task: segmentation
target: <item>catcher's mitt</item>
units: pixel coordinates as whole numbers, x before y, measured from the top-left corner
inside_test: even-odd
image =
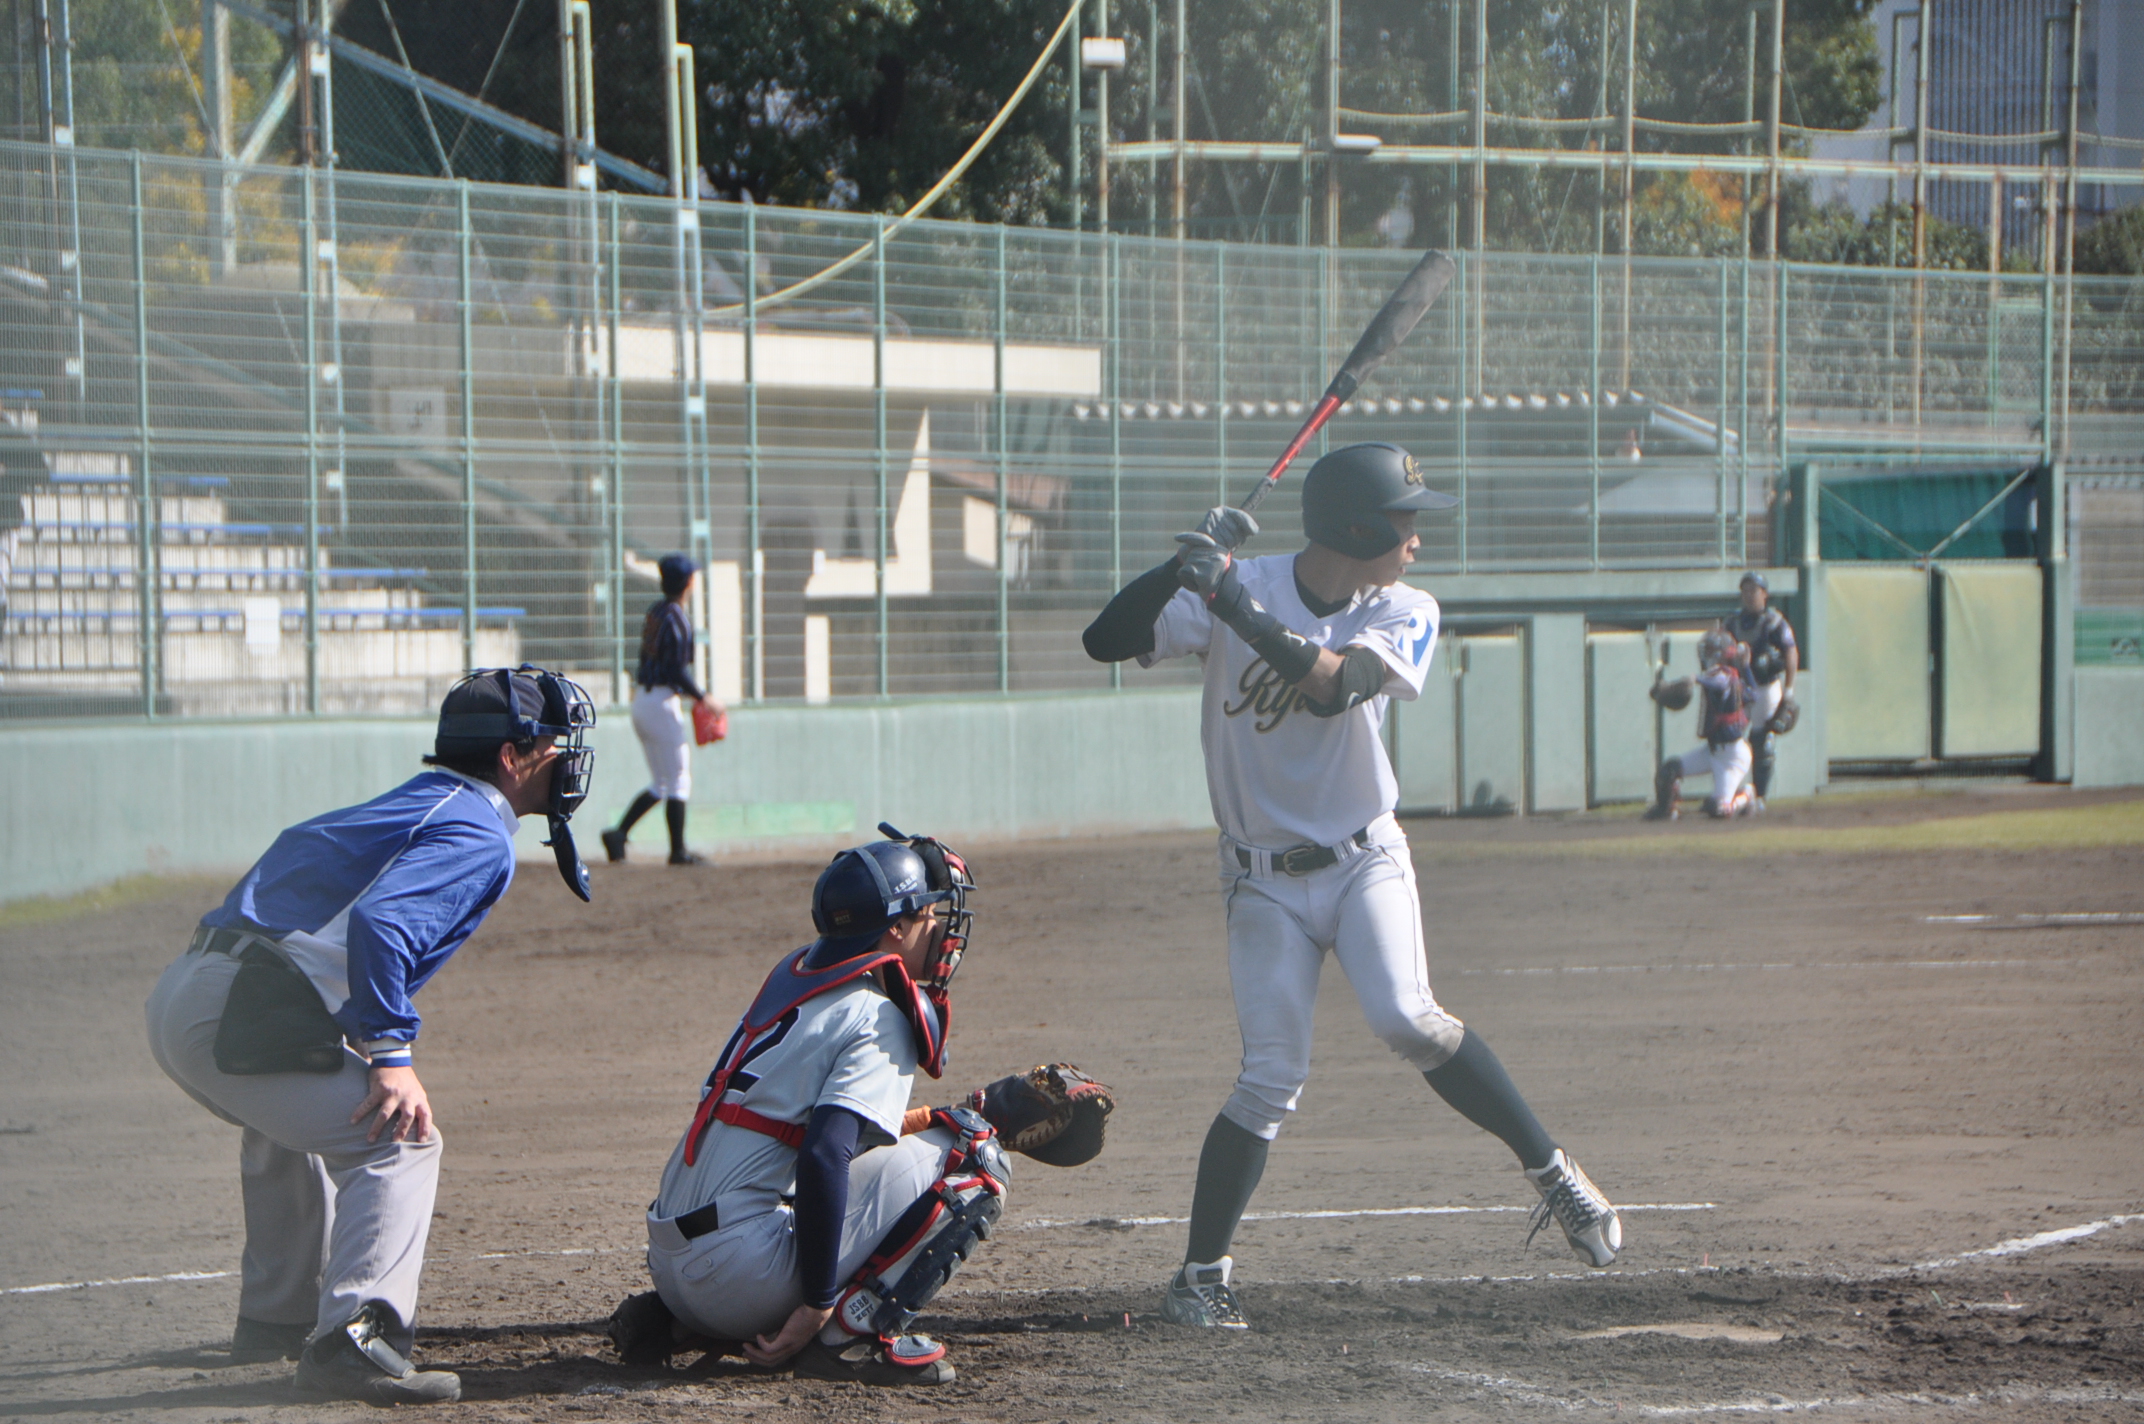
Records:
[[[1784,734],[1790,732],[1798,722],[1800,710],[1797,700],[1790,693],[1784,696],[1769,722],[1769,730],[1775,734]]]
[[[1656,702],[1669,711],[1682,711],[1690,705],[1693,695],[1693,686],[1690,679],[1685,678],[1667,682],[1655,683],[1649,692]]]
[[[991,1123],[1004,1146],[1054,1166],[1081,1165],[1098,1155],[1104,1144],[1106,1118],[1115,1108],[1110,1088],[1085,1076],[1074,1064],[1049,1064],[997,1080],[974,1092],[966,1104]]]

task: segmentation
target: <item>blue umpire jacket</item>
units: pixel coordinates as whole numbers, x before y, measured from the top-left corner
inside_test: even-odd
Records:
[[[488,784],[444,769],[430,769],[370,802],[326,813],[285,830],[202,924],[207,927],[256,932],[276,940],[315,986],[347,1035],[373,1052],[374,1063],[404,1061],[422,1023],[410,998],[474,932],[513,881],[516,815],[501,793]]]

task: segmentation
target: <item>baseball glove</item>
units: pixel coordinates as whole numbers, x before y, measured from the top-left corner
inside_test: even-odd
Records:
[[[1690,705],[1693,695],[1693,686],[1690,679],[1685,678],[1667,682],[1655,683],[1649,692],[1656,702],[1669,711],[1682,711]]]
[[[1003,1078],[973,1092],[966,1105],[991,1122],[1004,1146],[1054,1166],[1077,1166],[1094,1158],[1103,1149],[1106,1119],[1116,1106],[1110,1089],[1069,1064],[1038,1065],[1024,1073]]]
[[[1769,730],[1775,734],[1784,734],[1790,732],[1798,722],[1800,710],[1797,700],[1790,694],[1784,695],[1769,724]]]

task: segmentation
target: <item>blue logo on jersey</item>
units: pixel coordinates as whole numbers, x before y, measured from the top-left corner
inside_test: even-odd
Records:
[[[1427,618],[1421,615],[1416,615],[1421,621],[1421,634],[1414,644],[1411,660],[1419,665],[1423,660],[1424,655],[1434,636],[1434,629]],[[1410,624],[1415,621],[1411,617]]]

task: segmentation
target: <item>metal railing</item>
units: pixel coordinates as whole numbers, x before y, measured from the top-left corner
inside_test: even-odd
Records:
[[[1121,581],[1162,558],[1195,511],[1248,489],[1412,258],[1382,251],[1250,247],[920,221],[891,234],[875,217],[294,169],[227,170],[208,162],[0,144],[0,546],[11,555],[0,698],[6,716],[419,710],[465,665],[523,657],[574,669],[617,698],[627,694],[657,556],[684,548],[708,568],[694,612],[714,690],[733,700],[1047,691],[1189,677],[1092,665],[1077,632]],[[1878,463],[1995,455],[2115,459],[2144,433],[2144,282],[1679,260],[1472,254],[1442,304],[1333,426],[1330,441],[1396,440],[1462,505],[1428,530],[1420,573],[1721,567],[1766,557],[1765,490],[1785,460]],[[1293,548],[1297,517],[1286,499],[1269,506],[1264,551]],[[795,300],[774,296],[863,247],[864,259]],[[227,189],[236,231],[210,224]]]

